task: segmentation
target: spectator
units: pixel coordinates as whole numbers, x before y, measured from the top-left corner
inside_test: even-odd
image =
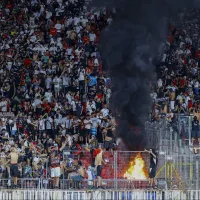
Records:
[[[23,163],[24,167],[22,171],[22,173],[23,175],[22,174],[23,178],[32,178],[32,169],[30,165],[29,166],[28,162],[24,162],[26,163]]]
[[[94,186],[95,183],[94,181],[95,179],[94,169],[93,171],[92,166],[88,166],[88,170],[86,171],[88,178],[88,189],[91,189],[95,187],[95,184]]]
[[[82,165],[82,162],[80,161],[78,161],[78,163],[77,167],[76,172],[69,174],[69,176],[72,181],[72,188],[75,188],[75,184],[80,184],[80,182],[84,179],[85,175],[85,170]]]
[[[55,151],[51,153],[50,164],[51,162],[51,177],[53,178],[54,188],[59,188],[59,179],[61,174],[60,169],[60,158],[58,154],[57,156],[57,154]]]
[[[10,171],[11,175],[13,178],[14,185],[12,186],[15,188],[17,188],[17,184],[18,172],[18,162],[19,154],[16,149],[16,148],[13,147],[11,153],[9,154],[10,160]]]
[[[103,163],[106,164],[104,160],[103,159],[103,150],[100,144],[99,147],[97,150],[97,154],[95,158],[95,168],[97,179],[97,187],[99,188],[103,188],[102,185],[102,165]]]
[[[200,136],[199,125],[199,121],[198,121],[196,116],[194,116],[194,118],[192,122],[192,146],[194,143],[195,138],[198,138],[198,142],[200,146]]]

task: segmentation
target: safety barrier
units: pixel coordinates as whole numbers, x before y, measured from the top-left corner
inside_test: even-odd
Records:
[[[104,174],[103,181],[103,187],[106,189],[144,189],[148,188],[148,179],[149,159],[149,154],[145,152],[141,152],[115,151],[112,159],[107,157],[106,161],[110,162],[110,164],[103,165],[102,174]],[[183,190],[187,189],[190,190],[194,189],[199,191],[200,187],[200,183],[199,176],[200,172],[199,165],[199,156],[193,156],[185,154],[181,155],[175,153],[171,155],[168,155],[164,152],[159,152],[157,171],[156,177],[158,181],[159,188],[164,189],[173,189],[175,188]],[[24,189],[28,188],[33,189],[54,189],[53,179],[48,176],[47,178],[34,179],[30,178],[18,178],[18,188]],[[83,181],[73,184],[68,178],[68,176],[62,176],[60,179],[59,189],[68,189],[74,187],[77,189],[86,189],[92,187],[95,180],[87,180],[87,175]],[[138,155],[143,159],[144,165],[143,171],[147,177],[132,177],[128,178],[125,174],[128,170],[129,173],[133,168],[134,160]],[[0,179],[0,189],[9,189],[13,184],[13,179]],[[87,170],[89,166],[84,165],[85,169]],[[106,174],[111,173],[110,177]]]
[[[115,179],[102,179],[102,187],[106,189],[147,189],[148,187],[148,180],[135,180],[119,179],[113,180]],[[52,189],[54,188],[52,179],[24,179],[20,178],[17,185],[18,189]],[[76,182],[73,186],[76,189],[84,189],[86,190],[92,187],[93,187],[93,181],[92,181],[85,179],[84,180],[80,182]],[[0,179],[0,190],[13,188],[12,187],[13,183],[13,179]],[[64,190],[66,190],[72,188],[72,183],[71,180],[67,179],[60,179],[59,189]]]
[[[167,185],[167,189],[179,188],[184,190],[187,189],[189,190],[194,189],[199,190],[200,186],[199,173],[200,173],[199,166],[199,160],[200,156],[194,154],[194,149],[191,145],[191,124],[193,117],[192,115],[175,115],[174,119],[169,121],[164,118],[157,122],[145,122],[146,140],[149,147],[155,147],[159,152],[159,158],[157,170],[157,177],[166,181]]]
[[[186,200],[191,199],[198,200],[200,196],[200,191],[188,191],[184,193],[183,191],[175,190],[160,190],[162,191],[156,190],[94,190],[96,191],[89,190],[85,191],[81,190],[68,191],[60,190],[3,190],[5,191],[0,191],[0,199],[7,200],[62,200],[117,200],[164,200],[168,199],[175,200]]]

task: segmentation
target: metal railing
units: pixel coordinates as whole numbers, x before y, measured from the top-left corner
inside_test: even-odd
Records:
[[[140,199],[149,200],[164,200],[168,199],[175,200],[186,200],[191,199],[198,200],[200,197],[200,191],[194,191],[192,190],[185,193],[183,191],[177,190],[169,191],[171,190],[160,190],[162,191],[154,190],[149,190],[151,191],[143,190],[106,190],[86,191],[74,190],[70,191],[56,190],[3,190],[5,191],[0,191],[0,199],[9,200],[58,200],[62,199],[73,200],[86,200],[90,199],[101,200],[142,200]]]
[[[148,121],[145,123],[146,139],[147,146],[156,148],[160,151],[164,151],[168,154],[177,153],[182,153],[180,154],[188,153],[186,154],[193,153],[190,148],[191,146],[191,139],[192,123],[193,115],[184,115],[178,114],[174,116],[173,120],[170,121],[165,118],[164,118],[159,121],[152,122]]]
[[[116,189],[116,181],[117,183],[117,189],[144,189],[148,188],[148,181],[146,180],[137,180],[117,179],[118,180],[110,179],[103,179],[102,182],[102,188],[107,189]],[[53,179],[27,179],[19,178],[18,181],[17,188],[22,189],[54,189]],[[91,189],[98,189],[95,187],[93,187],[93,183],[97,180],[90,181],[92,180],[83,179],[85,180],[83,180],[79,182],[75,182],[75,184],[73,184],[73,189],[82,189],[86,190]],[[0,179],[0,190],[11,189],[13,184],[13,180],[11,179]],[[60,179],[59,188],[59,189],[64,190],[72,189],[72,181],[69,179]]]
[[[107,189],[122,189],[126,188],[133,189],[137,189],[148,188],[148,172],[150,163],[150,158],[149,154],[145,152],[123,151],[115,151],[113,155],[111,152],[105,152],[104,160],[106,161],[106,165],[103,165],[102,171],[103,187]],[[157,173],[156,177],[158,181],[159,188],[166,189],[172,189],[176,188],[184,190],[191,189],[200,189],[200,183],[199,176],[200,172],[199,165],[199,155],[174,153],[174,151],[171,155],[169,151],[160,151],[158,156]],[[28,188],[45,189],[53,189],[54,185],[53,181],[49,175],[41,178],[18,178],[18,187],[24,189]],[[65,176],[61,176],[60,180],[59,189],[68,189],[73,187],[78,188],[85,189],[90,188],[96,183],[96,179],[91,180],[87,180],[87,174],[83,181],[75,183],[75,185],[69,180],[67,175],[71,172],[66,172]],[[138,155],[140,155],[144,162],[144,166],[143,170],[146,177],[143,179],[137,178],[139,177],[128,179],[124,174],[133,166],[134,162],[133,162]],[[90,153],[85,155],[83,151],[79,159],[83,162],[83,167],[87,170],[91,163]],[[9,189],[13,184],[12,179],[0,179],[0,188]]]
[[[200,189],[199,178],[199,160],[200,156],[194,154],[193,149],[195,149],[191,145],[191,131],[192,129],[191,124],[193,117],[192,115],[176,115],[173,120],[169,121],[167,119],[163,119],[158,122],[146,122],[145,127],[148,147],[153,147],[159,150],[160,155],[159,158],[159,166],[157,174],[157,177],[165,180],[167,184],[167,188],[169,189],[177,188],[185,190],[186,189]]]

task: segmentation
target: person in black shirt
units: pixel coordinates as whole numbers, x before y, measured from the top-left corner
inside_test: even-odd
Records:
[[[154,184],[154,188],[157,188],[156,179],[155,181],[156,171],[158,159],[157,153],[156,153],[155,149],[151,148],[153,149],[150,149],[149,151],[145,149],[145,153],[146,152],[150,153],[150,160],[149,175],[150,183],[150,187],[153,187]]]
[[[199,125],[199,121],[198,121],[196,116],[194,116],[194,118],[192,122],[192,133],[191,131],[192,145],[193,145],[195,138],[198,138],[199,146],[200,144],[200,136]]]

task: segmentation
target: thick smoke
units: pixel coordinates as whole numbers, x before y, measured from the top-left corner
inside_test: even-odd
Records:
[[[111,25],[105,29],[101,36],[100,45],[100,51],[104,66],[110,71],[110,75],[112,79],[113,88],[112,101],[112,109],[117,111],[120,115],[119,120],[119,124],[117,128],[117,136],[122,138],[127,147],[132,150],[138,150],[144,147],[144,123],[147,118],[147,114],[150,110],[152,104],[150,96],[150,87],[149,82],[155,70],[152,61],[160,51],[162,51],[161,45],[163,41],[166,41],[168,26],[168,22],[176,16],[186,5],[186,1],[178,0],[113,0],[93,0],[92,6],[103,6],[111,8],[116,7],[116,14]]]

